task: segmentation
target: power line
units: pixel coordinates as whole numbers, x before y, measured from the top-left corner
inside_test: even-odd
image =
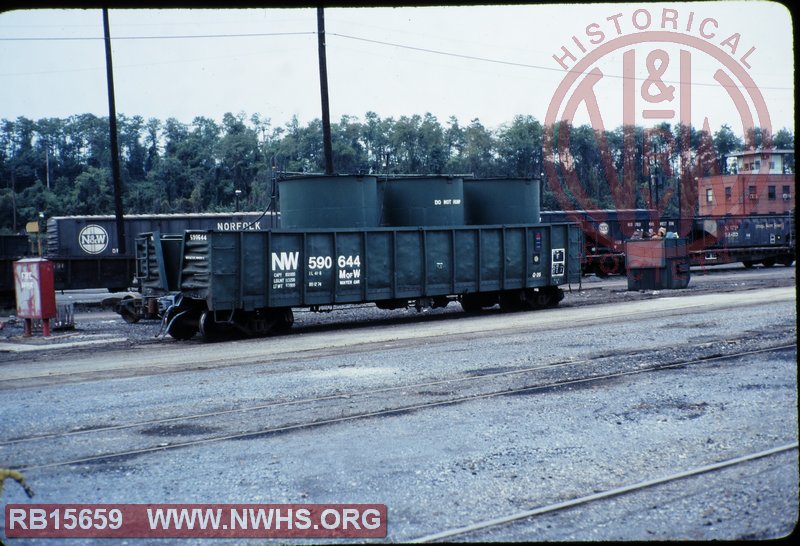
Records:
[[[326,33],[330,36],[337,36],[343,38],[421,52],[491,63],[526,68],[551,71],[567,74],[581,74],[584,72],[579,72],[540,65],[515,62],[461,54],[430,49],[389,42],[330,32]],[[644,78],[630,77],[612,74],[604,74],[604,76],[617,79],[631,79],[640,81],[644,81]],[[693,86],[697,86],[720,87],[720,83],[691,82]],[[793,88],[783,87],[755,86],[759,89],[782,90],[793,90]],[[680,82],[665,80],[660,80],[664,83],[671,83],[680,84]],[[746,86],[736,86],[741,87],[749,88]]]
[[[346,39],[419,52],[488,63],[547,71],[565,74],[583,73],[548,66],[502,60],[456,53],[385,41],[371,39],[350,35],[331,32],[326,32],[326,36],[335,36]],[[117,37],[113,40],[189,39],[245,38],[254,37],[292,36],[301,35],[316,35],[314,31],[296,32],[225,34],[183,35],[127,36]],[[71,41],[102,40],[102,37],[29,37],[7,38],[0,37],[0,41]],[[793,91],[793,88],[777,86],[755,86],[754,88],[761,90],[772,90]],[[603,74],[607,77],[617,79],[631,79],[644,82],[645,78],[630,77],[613,74]],[[692,86],[719,87],[723,84],[716,82],[693,82]],[[681,84],[673,80],[660,80],[665,83]],[[735,86],[738,87],[749,88],[749,86]]]
[[[309,31],[301,32],[252,33],[240,34],[219,34],[197,35],[164,35],[142,36],[121,36],[112,38],[114,41],[123,40],[140,40],[163,39],[197,39],[220,38],[262,37],[275,36],[308,35],[315,35],[317,32]],[[6,38],[0,37],[0,41],[84,41],[103,40],[103,37],[26,37]]]

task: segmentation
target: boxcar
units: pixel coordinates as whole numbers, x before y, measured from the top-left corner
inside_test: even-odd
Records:
[[[57,289],[107,288],[112,291],[124,290],[130,286],[135,276],[134,253],[134,240],[138,234],[147,232],[178,233],[188,229],[206,229],[229,230],[249,229],[260,230],[270,228],[270,217],[257,212],[240,213],[163,214],[157,215],[128,215],[124,217],[126,239],[125,252],[121,254],[114,216],[84,216],[50,217],[47,222],[47,258],[55,262],[55,280]]]

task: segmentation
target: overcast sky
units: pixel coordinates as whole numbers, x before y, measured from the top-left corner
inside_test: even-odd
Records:
[[[691,94],[692,123],[700,128],[707,119],[713,131],[725,122],[741,135],[742,122],[730,92],[714,78],[721,68],[740,90],[759,125],[753,95],[721,57],[742,66],[762,94],[773,128],[794,127],[794,48],[791,15],[781,4],[744,0],[739,2],[591,4],[394,8],[327,8],[325,14],[331,117],[335,122],[344,114],[362,119],[369,110],[385,117],[432,113],[444,124],[454,115],[463,126],[476,118],[492,129],[520,114],[531,115],[542,121],[567,72],[553,56],[559,56],[568,68],[619,37],[665,29],[703,43],[721,53],[722,57],[689,45],[651,42],[611,49],[592,64],[605,75],[594,90],[606,129],[622,123],[624,53],[635,49],[636,123],[648,126],[663,120],[640,117],[646,108],[676,111],[682,94]],[[321,116],[315,9],[264,9],[238,10],[110,10],[117,113],[190,122],[196,115],[221,119],[225,112],[263,115],[280,127],[296,115],[302,124]],[[102,12],[94,10],[26,10],[0,13],[0,119],[62,117],[88,112],[108,116]],[[662,65],[657,59],[648,65],[648,54],[662,48],[667,64],[659,82],[675,89],[648,106],[643,86]],[[681,49],[691,62],[691,88],[681,88]],[[588,122],[585,105],[579,105],[574,118],[577,123]],[[646,90],[651,98],[660,94],[655,83]],[[561,46],[566,47],[576,59],[566,58]]]

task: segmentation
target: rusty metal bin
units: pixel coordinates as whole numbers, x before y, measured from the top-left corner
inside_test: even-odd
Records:
[[[39,258],[28,258],[14,262],[14,272],[17,307],[17,316],[25,320],[24,336],[29,337],[32,333],[33,320],[43,320],[43,336],[50,336],[50,319],[55,318],[57,314],[54,284],[54,276],[53,263],[47,260]]]
[[[651,240],[630,240],[625,243],[628,290],[639,290],[682,289],[688,286],[690,279],[690,262],[688,254],[687,241],[683,239],[673,239]]]

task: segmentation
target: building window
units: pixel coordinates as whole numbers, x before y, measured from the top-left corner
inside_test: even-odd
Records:
[[[771,185],[772,186],[768,186],[768,199],[771,200],[775,200],[776,198],[776,187]]]
[[[726,186],[728,187],[725,187],[725,194],[726,200],[731,200],[732,198],[732,189],[730,186]]]
[[[776,165],[775,161],[771,161],[770,160],[769,165],[770,170],[775,170],[776,166]]]
[[[785,184],[782,188],[782,196],[784,200],[789,200],[790,198],[790,186]]]
[[[754,166],[754,170],[759,170],[761,165],[760,160],[755,160]]]
[[[713,189],[709,188],[707,189],[706,190],[706,197],[707,203],[712,203],[713,201]]]
[[[750,199],[756,199],[757,197],[756,190],[756,186],[749,186],[748,193]]]

